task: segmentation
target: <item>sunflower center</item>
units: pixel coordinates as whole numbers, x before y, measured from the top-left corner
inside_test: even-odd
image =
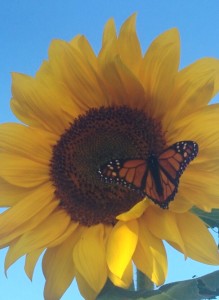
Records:
[[[165,143],[164,136],[162,133],[160,122],[150,118],[142,111],[131,109],[125,106],[119,107],[103,107],[90,109],[87,113],[78,117],[62,135],[57,143],[53,148],[53,155],[51,161],[51,177],[55,187],[56,195],[60,201],[60,207],[64,208],[74,221],[86,226],[94,225],[99,223],[110,224],[115,224],[117,215],[126,211],[133,207],[136,203],[142,200],[142,196],[122,185],[113,183],[108,184],[100,180],[98,173],[99,168],[112,160],[121,159],[146,159],[151,152],[157,154],[161,152]]]

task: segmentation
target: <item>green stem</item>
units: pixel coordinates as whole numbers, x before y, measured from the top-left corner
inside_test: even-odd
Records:
[[[137,270],[137,290],[152,290],[154,289],[154,285],[152,281],[144,274],[141,271]]]

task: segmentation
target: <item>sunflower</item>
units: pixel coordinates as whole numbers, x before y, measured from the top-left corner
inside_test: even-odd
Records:
[[[219,89],[219,61],[212,58],[201,59],[178,72],[180,48],[179,35],[176,29],[168,30],[156,38],[143,56],[135,28],[135,16],[131,16],[122,26],[118,38],[113,20],[109,20],[104,30],[102,48],[97,56],[84,36],[78,36],[69,43],[55,39],[51,44],[48,61],[44,62],[34,78],[18,73],[13,73],[11,108],[21,123],[8,123],[0,125],[0,205],[7,208],[0,216],[0,247],[9,247],[5,261],[5,270],[22,256],[26,255],[25,270],[31,279],[39,256],[43,254],[42,268],[46,279],[44,294],[46,300],[59,300],[75,277],[81,293],[86,300],[95,299],[109,278],[116,287],[129,288],[133,277],[133,264],[158,286],[165,281],[167,270],[167,260],[163,239],[186,256],[206,264],[219,264],[219,256],[216,243],[203,222],[190,210],[194,206],[208,212],[213,208],[219,208],[219,190],[217,186],[219,179],[219,104],[208,105]],[[180,169],[169,187],[173,192],[167,204],[156,205],[164,200],[163,181],[175,176],[158,177],[158,165],[149,183],[154,194],[144,193],[141,186],[121,175],[119,168],[125,167],[125,162],[139,159],[146,166],[153,153],[156,164],[160,153],[175,152],[183,161],[175,161],[175,168],[186,168],[178,184]]]

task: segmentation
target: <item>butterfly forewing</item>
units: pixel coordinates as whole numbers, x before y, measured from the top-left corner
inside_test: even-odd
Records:
[[[128,171],[127,175],[124,178],[127,182],[131,184],[134,183],[135,187],[140,188],[141,188],[142,184],[142,179],[145,173],[146,169],[146,167],[145,160],[128,160],[123,164],[123,168],[121,168],[121,173],[123,169],[127,169]]]
[[[189,163],[197,156],[198,152],[198,144],[192,141],[182,141],[174,144],[168,148],[163,151],[159,156],[158,159],[160,167],[162,168],[164,172],[167,172],[168,176],[174,178],[179,178]]]
[[[182,141],[174,144],[166,149],[157,156],[152,152],[146,160],[138,159],[116,160],[111,161],[99,169],[100,178],[106,182],[121,184],[127,187],[142,193],[142,194],[147,196],[162,208],[166,208],[171,200],[173,200],[178,189],[179,179],[185,169],[188,165],[198,154],[198,144],[192,141]]]
[[[173,200],[178,190],[179,180],[180,177],[187,166],[198,154],[198,146],[196,142],[190,141],[182,141],[174,144],[168,148],[163,151],[158,157],[158,162],[161,182],[163,191],[162,195],[158,195],[157,199],[153,199],[148,195],[154,202],[158,204],[162,207],[168,207],[168,203]]]
[[[99,173],[102,179],[106,182],[116,183],[120,183],[131,188],[132,186],[137,188],[141,188],[142,180],[143,177],[145,173],[146,168],[145,164],[145,160],[140,160],[136,159],[138,160],[113,160],[103,166],[99,169]],[[133,186],[133,182],[135,183]]]

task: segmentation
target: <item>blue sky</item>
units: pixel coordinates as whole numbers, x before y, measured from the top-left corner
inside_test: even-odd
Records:
[[[17,121],[10,111],[11,79],[10,73],[14,71],[34,75],[43,60],[47,58],[47,50],[52,39],[57,38],[69,40],[79,33],[86,35],[97,54],[100,48],[103,26],[110,17],[114,17],[118,29],[125,19],[133,13],[137,11],[137,31],[144,51],[156,36],[167,29],[174,27],[179,29],[181,37],[181,68],[202,57],[210,56],[219,58],[219,4],[218,0],[141,0],[57,0],[14,0],[1,2],[0,19],[0,122]],[[41,269],[40,262],[37,266],[33,282],[29,281],[24,274],[23,267],[24,259],[20,260],[8,270],[8,279],[5,278],[3,270],[5,249],[0,251],[0,299],[7,300],[43,300],[43,291],[44,281]],[[182,255],[168,248],[169,258],[169,271],[167,281],[190,279],[193,275],[200,276],[219,268],[203,265],[189,260],[185,261]],[[82,300],[77,290],[74,283],[61,300]],[[218,95],[214,100],[219,102]]]

